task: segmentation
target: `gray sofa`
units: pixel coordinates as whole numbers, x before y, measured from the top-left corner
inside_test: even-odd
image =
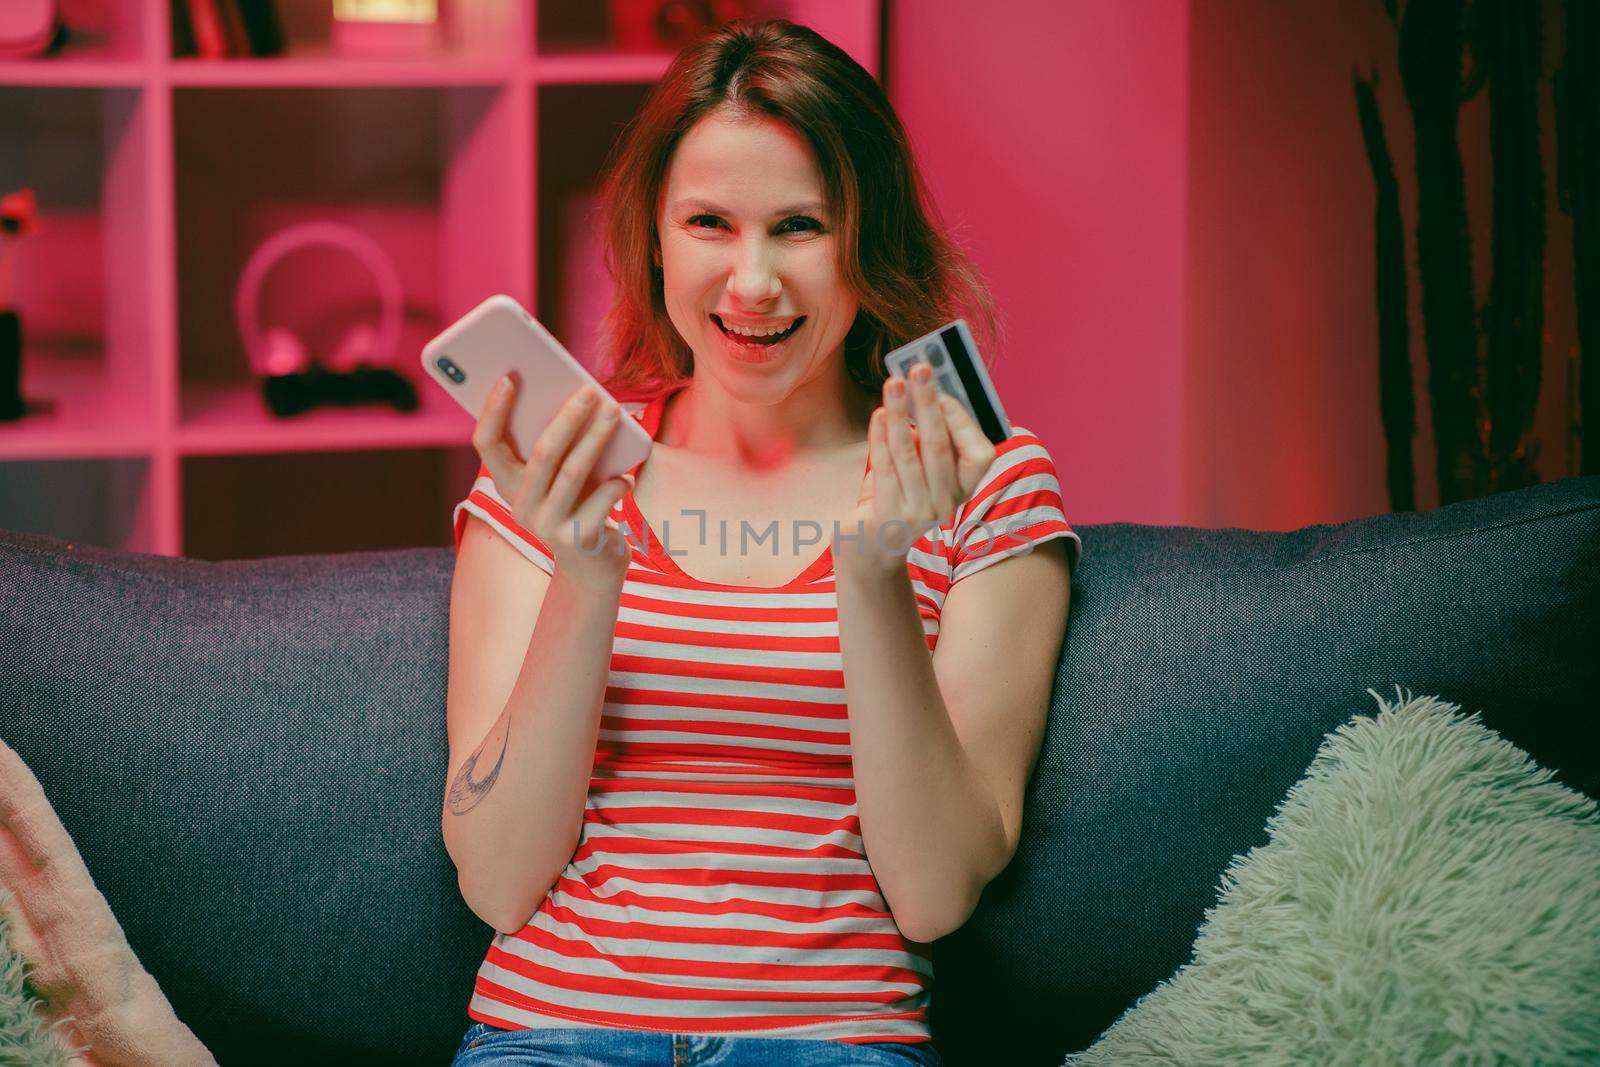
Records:
[[[463,905],[440,833],[450,549],[433,548],[219,563],[129,554],[0,530],[0,734],[34,770],[137,952],[183,1019],[224,1064],[445,1064],[467,1022],[464,1004],[492,931]],[[936,945],[935,1032],[951,1064],[1051,1064],[1088,1045],[1132,1003],[1182,966],[1229,858],[1266,841],[1265,823],[1329,731],[1400,686],[1460,704],[1578,790],[1599,798],[1600,478],[1567,480],[1436,509],[1279,533],[1121,524],[1087,526],[1045,750],[1030,790],[1022,848],[965,927]]]

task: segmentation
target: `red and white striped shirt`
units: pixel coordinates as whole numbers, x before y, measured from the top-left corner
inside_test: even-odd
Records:
[[[628,493],[611,512],[634,546],[621,598],[591,782],[577,850],[532,919],[514,935],[496,933],[477,975],[468,1015],[501,1028],[586,1026],[852,1042],[927,1041],[932,949],[900,934],[863,851],[853,782],[831,550],[780,588],[730,585],[694,580],[669,555],[673,528],[699,529],[686,522],[669,523],[665,546]],[[918,539],[906,558],[930,651],[937,643],[941,607],[952,583],[1042,541],[1064,536],[1075,568],[1082,544],[1065,520],[1054,464],[1036,435],[1016,427],[955,519]],[[549,548],[516,522],[483,466],[470,493],[453,511],[457,548],[469,513],[479,516],[547,574],[555,569]],[[622,404],[655,438],[667,397],[686,381],[657,397]]]

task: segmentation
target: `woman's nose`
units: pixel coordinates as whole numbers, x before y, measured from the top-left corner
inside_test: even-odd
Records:
[[[741,248],[739,259],[734,268],[730,282],[730,292],[745,302],[753,305],[769,299],[780,292],[781,284],[771,251],[763,247],[746,245]]]

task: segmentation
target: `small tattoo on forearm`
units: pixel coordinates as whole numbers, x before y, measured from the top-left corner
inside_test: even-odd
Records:
[[[509,728],[509,715],[502,715],[481,744],[463,764],[450,788],[447,798],[447,809],[455,815],[465,814],[480,802],[492,788],[503,765]],[[479,763],[493,757],[494,765],[480,779],[474,776]]]

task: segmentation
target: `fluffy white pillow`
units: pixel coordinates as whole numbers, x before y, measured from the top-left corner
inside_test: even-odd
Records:
[[[43,1040],[58,1040],[87,1063],[121,1067],[215,1067],[216,1061],[177,1016],[151,976],[140,965],[123,932],[32,772],[14,750],[0,741],[0,889],[0,909],[14,956],[0,964],[23,964],[39,1003],[20,1007],[35,1012],[50,1030]],[[39,1033],[29,1020],[12,1018],[12,1032]],[[5,1008],[19,1008],[14,998]],[[54,1055],[36,1062],[56,1062]]]
[[[1389,704],[1369,688],[1381,708],[1376,719],[1360,715],[1328,735],[1307,772],[1268,822],[1269,842],[1232,861],[1186,966],[1127,1011],[1091,1048],[1065,1060],[1072,1067],[1154,1064],[1210,1065],[1491,1063],[1584,1064],[1600,1062],[1600,823],[1595,801],[1557,783],[1523,752],[1454,706],[1426,696]]]

